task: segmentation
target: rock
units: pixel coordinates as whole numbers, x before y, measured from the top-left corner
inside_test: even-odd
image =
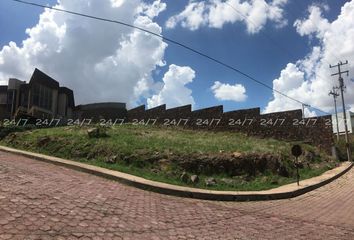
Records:
[[[114,156],[111,156],[105,159],[105,163],[111,164],[115,164],[117,162],[118,158],[118,156],[116,155],[112,155]]]
[[[238,152],[234,152],[233,154],[232,152],[232,155],[234,158],[238,158],[242,156],[242,154]]]
[[[254,180],[254,177],[250,175],[248,175],[243,179],[247,182],[249,182]]]
[[[73,156],[79,158],[84,157],[87,155],[85,153],[79,150],[74,150],[72,153]]]
[[[43,136],[45,137],[39,137],[37,140],[37,146],[41,147],[47,145],[51,140],[51,138],[47,136]]]
[[[217,183],[215,179],[216,178],[208,178],[206,179],[205,180],[205,185],[209,187],[211,186],[215,186]]]
[[[189,180],[189,175],[185,172],[183,172],[180,177],[181,181],[185,183],[187,183]]]
[[[160,167],[161,171],[167,172],[168,171],[171,169],[171,164],[169,160],[167,159],[162,159],[158,161],[158,163]]]
[[[89,138],[96,138],[100,137],[100,132],[99,128],[91,128],[87,130],[87,131]]]
[[[312,151],[306,151],[304,155],[304,159],[308,162],[314,162],[316,158],[316,154]]]
[[[311,169],[311,165],[308,161],[306,164],[306,165],[308,169]]]
[[[192,175],[190,178],[191,183],[195,184],[199,182],[199,178],[198,175]]]
[[[226,178],[222,178],[220,181],[224,183],[224,184],[231,185],[235,182],[231,179]]]
[[[278,169],[278,175],[282,176],[283,177],[288,177],[290,176],[289,172],[285,166],[281,165]]]
[[[279,179],[272,179],[271,184],[273,185],[277,185],[279,183],[278,180]]]
[[[137,161],[138,161],[139,158],[137,154],[130,154],[132,155],[128,155],[123,157],[123,161],[127,164],[131,164]]]
[[[295,168],[296,166],[300,169],[303,169],[304,167],[304,163],[301,161],[297,161],[299,162],[295,163]]]
[[[96,152],[89,152],[86,157],[86,159],[90,160],[95,158],[97,154]]]
[[[11,143],[12,142],[17,138],[17,134],[15,133],[10,133],[7,137],[7,141]]]
[[[165,173],[167,177],[175,178],[174,177],[176,176],[175,172],[170,170],[171,171],[168,171]]]

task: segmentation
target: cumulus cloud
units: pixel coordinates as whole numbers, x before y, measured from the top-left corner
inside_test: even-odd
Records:
[[[204,2],[189,2],[189,3],[183,11],[179,14],[168,19],[166,23],[166,27],[169,28],[174,28],[180,22],[182,26],[191,30],[195,30],[199,28],[202,24],[203,25],[207,23],[207,16],[205,12],[206,8],[206,6]]]
[[[183,27],[191,30],[195,30],[201,27],[207,26],[213,28],[222,28],[224,24],[229,23],[243,22],[246,25],[248,33],[257,33],[263,28],[268,21],[274,22],[277,27],[285,26],[287,23],[283,16],[284,12],[283,8],[288,0],[274,0],[268,3],[264,0],[240,1],[242,0],[228,0],[224,1],[218,0],[210,0],[203,2],[204,1],[199,2],[194,0],[190,0],[188,4],[183,11],[169,18],[166,24],[166,28],[174,28],[179,24]]]
[[[216,99],[217,99],[221,101],[231,100],[229,101],[241,102],[246,100],[247,99],[246,90],[244,86],[240,84],[231,85],[229,84],[225,84],[218,81],[216,81],[211,88],[212,91]]]
[[[62,13],[47,9],[41,15],[37,25],[25,31],[28,35],[21,45],[11,42],[0,51],[0,76],[1,84],[6,84],[9,77],[15,77],[27,81],[36,66],[65,85],[74,89],[77,102],[84,103],[98,101],[121,101],[126,102],[130,105],[134,105],[143,96],[156,87],[151,73],[159,66],[164,65],[163,57],[167,44],[160,39],[126,27],[115,24],[111,24]],[[150,4],[145,3],[141,0],[102,0],[98,1],[92,0],[60,0],[55,7],[102,17],[119,20],[145,28],[161,35],[162,28],[153,20],[157,15],[166,8],[166,4],[158,0]]]
[[[319,41],[319,45],[314,47],[310,53],[304,58],[299,60],[295,63],[289,63],[284,70],[282,70],[279,77],[273,81],[273,87],[278,90],[288,95],[328,112],[333,110],[333,99],[327,94],[334,86],[338,86],[338,78],[330,75],[338,70],[336,69],[329,69],[329,64],[335,64],[342,60],[348,60],[349,64],[344,66],[343,70],[349,70],[349,77],[344,77],[346,86],[346,91],[345,96],[346,100],[346,104],[354,110],[354,32],[354,1],[347,2],[342,8],[340,14],[332,23],[322,16],[321,9],[317,6],[309,6],[309,15],[307,19],[297,20],[295,26],[300,35],[311,37],[315,36]],[[301,109],[301,104],[295,102],[274,92],[274,97],[265,108],[265,112],[270,112],[293,109]]]
[[[167,4],[162,2],[160,1],[162,0],[155,0],[151,5],[143,3],[141,6],[144,13],[151,18],[157,17],[160,13],[161,12],[165,11],[167,7]]]
[[[189,67],[185,66],[178,66],[173,64],[169,66],[169,70],[165,74],[163,78],[163,85],[158,93],[147,99],[148,108],[155,107],[164,104],[169,108],[190,104],[194,105],[195,104],[194,100],[192,96],[192,92],[186,85],[192,82],[195,77],[195,71]]]
[[[294,22],[294,26],[295,26],[298,33],[302,36],[314,34],[316,34],[318,38],[323,38],[323,35],[327,32],[330,27],[330,24],[327,19],[323,18],[322,13],[322,9],[325,9],[329,7],[325,5],[322,6],[314,5],[309,7],[308,12],[309,10],[309,15],[307,19],[303,19],[301,20],[299,19]]]

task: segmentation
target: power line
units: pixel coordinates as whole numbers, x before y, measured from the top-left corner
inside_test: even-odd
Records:
[[[264,35],[269,41],[273,43],[273,45],[277,47],[284,52],[286,52],[289,58],[296,58],[294,54],[286,48],[284,47],[277,41],[264,31],[259,32]],[[247,16],[240,11],[227,0],[223,3],[227,5],[232,9],[248,23],[254,25],[252,26],[257,27],[257,24],[254,22]],[[326,78],[321,75],[317,73],[316,72],[316,76],[320,79],[325,80]],[[312,106],[306,104],[302,104],[302,108],[304,113],[304,107],[309,107],[315,109],[317,108],[310,107]],[[290,11],[289,11],[294,18],[296,18],[296,16]],[[267,7],[268,7],[268,4],[265,2],[262,3]],[[310,18],[309,20],[314,24],[315,24]],[[329,63],[325,58],[325,60],[329,65]],[[298,5],[297,7],[300,9]],[[332,54],[331,51],[330,54]]]
[[[121,21],[104,18],[72,11],[53,7],[27,1],[21,0],[9,0],[11,1],[23,4],[57,11],[83,17],[101,21],[118,24],[127,27],[136,29],[140,31],[145,32],[159,38],[163,40],[174,44],[212,61],[239,74],[259,84],[266,88],[271,90],[291,100],[303,105],[309,105],[305,103],[277,90],[270,86],[260,81],[253,77],[249,74],[242,71],[222,61],[208,55],[187,45],[174,40],[157,33],[151,31],[138,26]],[[325,114],[331,114],[320,109],[315,107],[310,107],[315,110],[316,110]]]

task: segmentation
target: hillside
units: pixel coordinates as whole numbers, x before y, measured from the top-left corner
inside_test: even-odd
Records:
[[[197,131],[175,128],[165,128],[150,126],[144,126],[123,125],[112,127],[80,127],[76,126],[29,130],[22,132],[11,133],[1,141],[1,144],[17,148],[83,162],[140,176],[154,180],[175,184],[222,190],[254,190],[267,189],[295,181],[295,173],[290,150],[293,143],[274,140],[251,137],[238,133]],[[338,164],[323,152],[310,145],[302,144],[305,153],[301,157],[301,177],[306,178],[318,175]]]

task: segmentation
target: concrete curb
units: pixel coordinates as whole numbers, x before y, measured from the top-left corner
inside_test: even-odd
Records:
[[[27,157],[49,163],[92,174],[109,179],[118,181],[122,183],[142,189],[164,194],[185,197],[208,200],[227,201],[249,201],[272,200],[292,198],[306,193],[325,185],[340,177],[350,170],[354,165],[350,162],[344,162],[337,168],[327,171],[323,175],[309,179],[300,181],[300,187],[295,183],[279,187],[274,189],[261,191],[220,191],[192,188],[179,186],[148,180],[143,178],[119,172],[73,161],[30,152],[24,151],[2,146],[0,146],[0,151],[2,151]]]

